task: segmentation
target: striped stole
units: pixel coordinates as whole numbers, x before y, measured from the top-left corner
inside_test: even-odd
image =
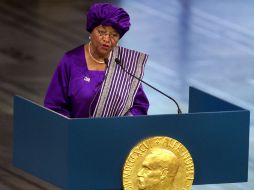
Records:
[[[138,77],[142,78],[144,73],[144,67],[148,57],[146,54],[125,48],[118,46],[113,49],[113,50],[109,58],[108,67],[106,71],[105,79],[102,86],[98,101],[93,114],[93,117],[105,117],[122,116],[126,114],[132,106],[134,101],[134,98],[140,85],[140,81],[131,76],[122,69],[121,66],[116,64],[115,60],[116,58],[120,59],[122,66],[129,72]]]

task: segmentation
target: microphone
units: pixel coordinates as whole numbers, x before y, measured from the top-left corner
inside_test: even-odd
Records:
[[[123,70],[124,71],[128,74],[140,81],[156,91],[160,93],[166,97],[174,102],[177,107],[177,110],[178,114],[181,114],[182,112],[178,104],[175,99],[171,97],[163,92],[156,88],[144,81],[140,78],[134,75],[125,69],[121,63],[120,59],[119,58],[115,58],[115,60],[116,64],[120,66]]]
[[[106,75],[104,79],[101,83],[97,89],[97,90],[94,96],[93,97],[93,98],[90,104],[89,105],[89,118],[92,116],[91,109],[92,104],[94,103],[95,99],[96,98],[98,94],[101,89],[102,84],[104,81],[105,80],[106,80],[108,73],[106,73]],[[109,59],[108,58],[104,58],[104,62],[106,65],[106,69],[108,66]]]

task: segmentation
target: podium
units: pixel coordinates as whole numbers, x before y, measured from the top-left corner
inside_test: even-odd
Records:
[[[189,97],[189,113],[185,114],[173,114],[131,117],[125,117],[80,119],[76,118],[70,119],[19,96],[14,96],[14,122],[13,145],[13,162],[14,166],[57,186],[65,190],[107,190],[112,189],[118,190],[122,189],[122,168],[129,152],[136,144],[145,138],[153,136],[168,136],[177,140],[183,144],[189,151],[192,156],[195,167],[195,175],[194,184],[210,184],[223,183],[246,182],[248,178],[249,125],[250,115],[249,111],[220,99],[195,88],[190,86]]]

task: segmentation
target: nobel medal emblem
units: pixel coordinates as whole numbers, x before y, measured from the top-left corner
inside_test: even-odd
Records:
[[[127,158],[123,168],[123,184],[124,190],[190,190],[194,179],[194,164],[191,156],[189,152],[183,144],[176,140],[169,137],[159,136],[144,139],[132,149]]]

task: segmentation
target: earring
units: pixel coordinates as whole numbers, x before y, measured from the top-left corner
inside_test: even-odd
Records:
[[[89,40],[91,40],[91,36],[89,36]]]

